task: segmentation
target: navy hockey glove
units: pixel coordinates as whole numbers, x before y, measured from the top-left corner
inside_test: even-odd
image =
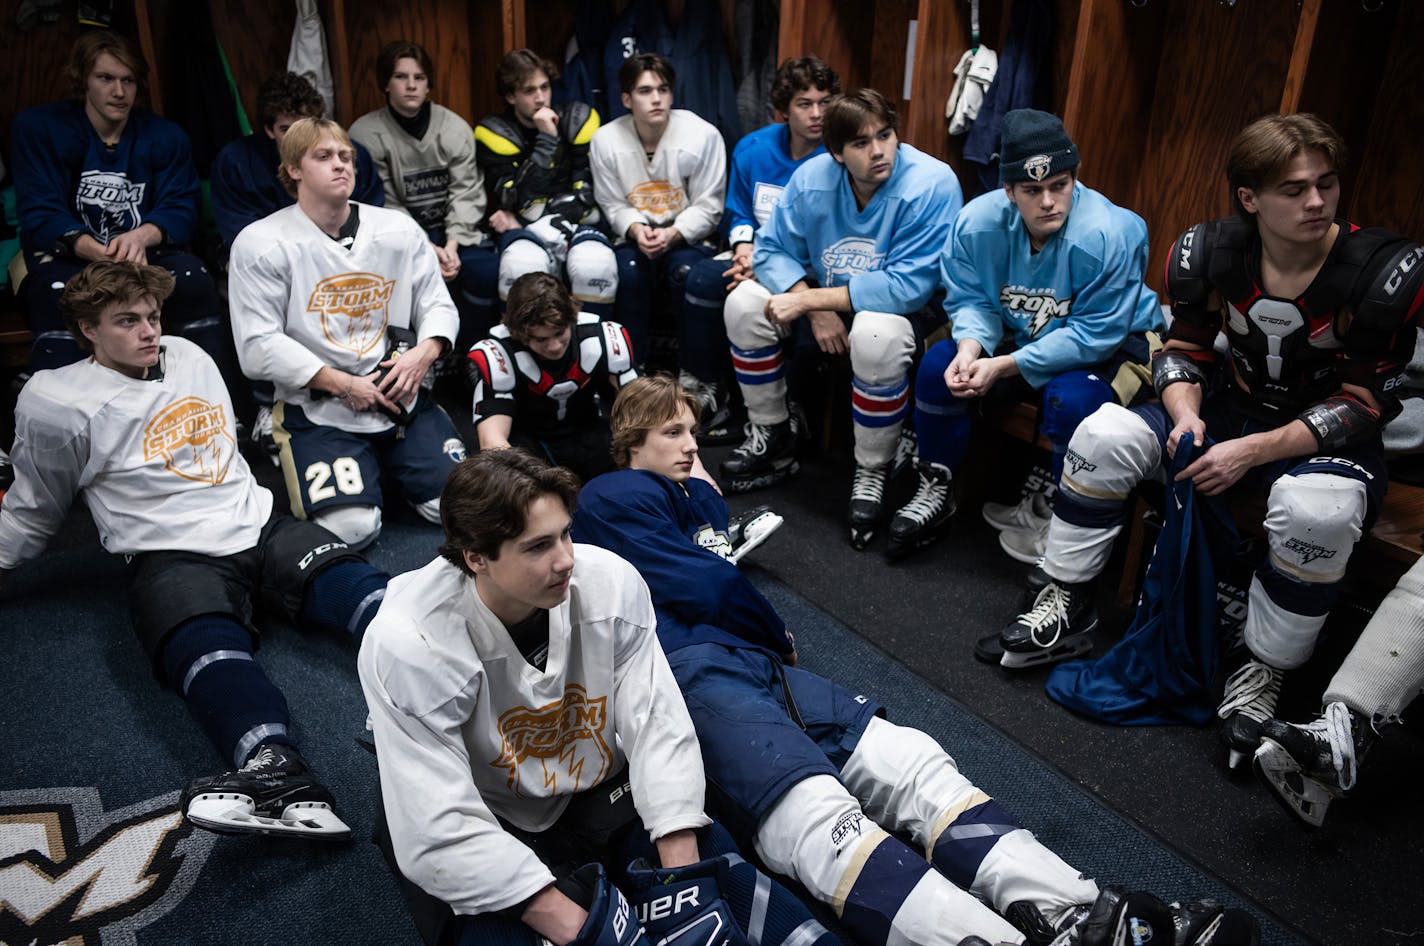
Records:
[[[718,857],[675,869],[657,869],[641,858],[629,865],[628,883],[636,916],[642,923],[651,946],[746,946],[746,939],[729,906],[723,898],[717,882],[718,871],[726,869],[725,857]]]
[[[570,946],[650,946],[625,897],[608,879],[602,866],[595,863],[583,867],[556,882],[555,886],[568,897],[587,909],[589,916]]]

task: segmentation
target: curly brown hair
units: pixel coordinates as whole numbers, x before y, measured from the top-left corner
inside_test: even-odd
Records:
[[[91,263],[68,281],[58,303],[70,333],[83,350],[92,351],[92,345],[82,332],[81,323],[97,325],[103,312],[111,306],[150,297],[159,309],[173,291],[176,279],[173,274],[164,268],[123,261],[102,260]]]
[[[842,93],[839,76],[831,67],[818,57],[811,55],[784,61],[777,69],[770,92],[770,102],[777,111],[784,115],[788,113],[791,101],[800,93],[814,88],[835,95]]]

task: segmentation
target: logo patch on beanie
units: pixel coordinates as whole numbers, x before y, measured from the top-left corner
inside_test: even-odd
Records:
[[[1025,173],[1034,181],[1040,181],[1047,177],[1051,169],[1052,163],[1051,155],[1039,154],[1025,160],[1022,166]]]

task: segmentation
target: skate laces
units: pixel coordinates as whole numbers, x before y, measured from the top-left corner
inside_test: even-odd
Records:
[[[1339,701],[1327,704],[1324,714],[1318,719],[1302,728],[1326,742],[1330,749],[1331,759],[1341,789],[1347,791],[1354,787],[1356,779],[1356,752],[1352,721],[1348,707]]]
[[[1039,593],[1033,608],[1019,619],[1020,623],[1027,627],[1031,641],[1035,646],[1046,649],[1056,644],[1061,636],[1063,628],[1068,625],[1068,613],[1071,602],[1070,593],[1056,582],[1049,582]],[[1054,632],[1048,640],[1040,640],[1040,634],[1050,626]]]
[[[857,500],[877,503],[882,500],[887,470],[883,467],[873,467],[857,466],[854,475],[851,491],[851,501]]]
[[[1281,678],[1280,672],[1257,660],[1249,660],[1232,674],[1225,683],[1223,700],[1217,710],[1218,718],[1225,719],[1236,711],[1263,724],[1274,712],[1279,695]]]
[[[926,522],[933,518],[946,500],[948,483],[930,469],[920,469],[919,482],[916,492],[906,505],[902,507],[899,513],[920,522]]]
[[[754,456],[764,454],[770,439],[770,427],[753,422],[749,422],[746,426],[746,438],[741,446],[734,452]]]

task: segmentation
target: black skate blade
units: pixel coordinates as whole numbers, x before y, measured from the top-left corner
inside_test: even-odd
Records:
[[[887,545],[886,554],[887,560],[892,562],[900,560],[938,541],[948,535],[950,530],[950,522],[946,522],[909,542],[899,541],[892,535]]]
[[[853,548],[858,551],[864,551],[874,539],[876,532],[874,528],[858,530],[852,527],[849,534],[850,542]]]
[[[790,479],[799,473],[799,463],[793,459],[785,467],[746,477],[725,477],[723,485],[726,492],[732,494],[739,494],[770,487],[786,481]]]

